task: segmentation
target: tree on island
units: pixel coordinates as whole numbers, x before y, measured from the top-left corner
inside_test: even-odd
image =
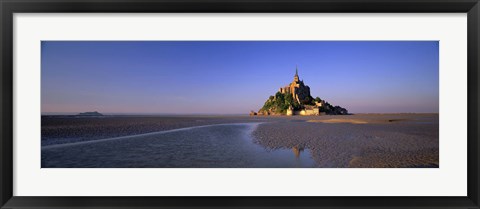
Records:
[[[294,97],[290,94],[285,94],[278,92],[274,96],[270,96],[268,100],[264,103],[263,107],[261,108],[259,112],[266,114],[286,114],[287,110],[290,106],[292,106],[294,110],[299,110],[302,106],[292,98]]]

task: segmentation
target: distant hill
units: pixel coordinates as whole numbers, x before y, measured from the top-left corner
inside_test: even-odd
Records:
[[[92,112],[83,112],[76,115],[80,116],[102,116],[104,115],[96,111]]]

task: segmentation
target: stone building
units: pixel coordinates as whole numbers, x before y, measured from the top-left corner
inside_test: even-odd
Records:
[[[309,105],[305,105],[304,111],[305,109],[305,115],[320,115],[320,111],[318,107],[318,106]]]
[[[295,73],[293,81],[289,84],[279,89],[279,92],[285,94],[291,94],[294,99],[300,104],[304,107],[300,110],[293,110],[293,107],[290,106],[287,110],[286,115],[320,115],[319,107],[322,105],[318,104],[314,106],[310,105],[304,105],[302,104],[311,103],[310,87],[304,84],[303,80],[300,80],[298,73],[298,68],[296,68],[296,73]]]
[[[294,111],[292,106],[289,106],[287,110],[286,115],[289,116],[293,115],[293,111]]]
[[[298,72],[298,68],[296,68],[296,72],[294,76],[294,80],[289,84],[284,87],[279,88],[279,92],[284,93],[288,93],[292,94],[293,98],[300,104],[304,103],[308,103],[310,99],[310,90],[309,86],[305,85],[303,81],[299,79]]]

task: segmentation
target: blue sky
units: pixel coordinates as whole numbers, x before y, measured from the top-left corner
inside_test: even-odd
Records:
[[[42,41],[41,81],[42,113],[75,113],[96,110],[103,113],[144,114],[246,114],[251,110],[258,110],[269,96],[276,94],[278,88],[292,82],[297,64],[300,78],[310,87],[312,96],[318,96],[334,105],[345,107],[352,113],[408,113],[439,112],[439,62],[437,41]]]

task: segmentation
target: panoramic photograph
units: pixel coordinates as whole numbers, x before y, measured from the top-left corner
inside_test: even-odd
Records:
[[[48,168],[413,168],[439,168],[439,41],[41,41],[41,168]]]

